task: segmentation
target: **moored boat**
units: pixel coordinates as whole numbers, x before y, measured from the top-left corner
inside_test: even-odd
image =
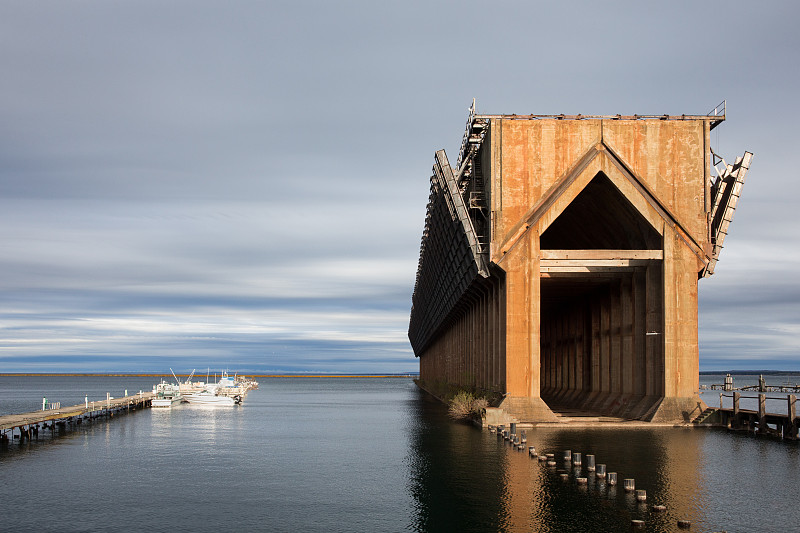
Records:
[[[202,391],[185,395],[183,398],[191,404],[216,405],[234,405],[241,402],[241,397],[238,396],[234,397],[232,396],[218,395],[213,387]]]
[[[178,385],[168,383],[162,380],[160,384],[154,385],[153,390],[154,396],[151,402],[151,407],[166,408],[170,408],[174,404],[182,401],[182,396]]]
[[[228,405],[241,404],[244,400],[248,391],[258,386],[257,382],[238,376],[230,377],[227,371],[222,371],[219,381],[214,373],[214,381],[210,381],[208,374],[205,383],[201,381],[192,382],[191,378],[195,375],[193,370],[188,379],[180,384],[180,391],[186,401],[193,403],[198,403]],[[229,398],[233,400],[212,399],[211,397]]]

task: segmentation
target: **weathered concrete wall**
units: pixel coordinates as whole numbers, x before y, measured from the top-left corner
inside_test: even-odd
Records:
[[[677,421],[699,408],[697,309],[697,282],[710,254],[708,153],[709,123],[704,117],[636,120],[523,118],[491,117],[478,160],[491,219],[490,277],[471,287],[420,355],[421,378],[429,385],[437,383],[505,393],[502,406],[525,421],[555,420],[548,406],[577,408],[631,418]]]
[[[503,281],[501,276],[494,276],[488,280],[471,287],[467,296],[453,313],[447,326],[435,340],[420,359],[420,377],[432,390],[446,384],[481,391],[504,393],[506,385],[504,342],[505,336],[504,321],[505,317]]]
[[[666,209],[675,216],[683,228],[689,231],[692,239],[698,243],[705,243],[709,240],[708,233],[707,210],[705,201],[708,166],[706,158],[709,148],[706,142],[707,123],[703,121],[666,121],[656,120],[626,121],[604,120],[602,124],[603,132],[603,142],[620,157]]]
[[[697,281],[708,239],[706,203],[706,123],[702,121],[530,120],[492,120],[492,212],[493,218],[492,261],[506,271],[506,386],[509,397],[545,398],[552,402],[631,417],[654,416],[662,398],[682,399],[675,405],[692,407],[698,398]],[[657,233],[661,258],[630,266],[636,261],[620,262],[621,267],[575,268],[573,272],[543,274],[541,237],[599,174],[608,179],[623,203]],[[622,277],[598,294],[577,300],[550,317],[542,308],[542,283],[553,277],[560,279],[590,280],[610,274]],[[576,224],[572,230],[582,233],[586,229]],[[624,242],[622,249],[637,248]],[[619,218],[633,216],[626,210]],[[589,213],[586,225],[594,223]]]

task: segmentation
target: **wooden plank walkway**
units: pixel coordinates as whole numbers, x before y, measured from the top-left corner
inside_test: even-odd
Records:
[[[719,408],[709,409],[705,420],[700,424],[719,425],[731,429],[751,432],[762,435],[769,435],[791,440],[800,440],[800,419],[797,415],[796,404],[796,395],[789,395],[785,397],[768,397],[763,393],[756,395],[743,395],[738,392],[720,393],[720,401],[722,405],[722,397],[732,397],[732,408]],[[766,404],[767,400],[786,404],[786,413],[779,413],[767,412]],[[740,409],[740,401],[743,398],[758,400],[758,410]]]
[[[84,418],[96,418],[100,416],[112,416],[116,413],[133,409],[149,408],[154,394],[150,392],[142,392],[120,398],[113,398],[88,402],[67,407],[0,416],[0,443],[7,443],[10,439],[18,438],[22,441],[37,436],[41,424],[45,428],[55,429],[56,424],[65,428],[68,422],[73,422],[80,424]]]

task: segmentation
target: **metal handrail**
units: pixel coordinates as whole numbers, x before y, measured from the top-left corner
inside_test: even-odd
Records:
[[[765,406],[768,399],[773,402],[778,401],[782,402],[786,407],[786,413],[766,413],[766,408],[764,414],[770,414],[780,416],[784,416],[789,414],[790,408],[797,400],[795,394],[787,394],[780,396],[768,396],[767,393],[756,393],[744,394],[737,391],[719,392],[720,402],[719,410],[728,409],[735,411],[742,411],[743,409],[737,407],[737,395],[739,400],[743,399],[756,400],[760,401],[763,396]],[[730,408],[723,407],[723,397],[732,398],[733,404]]]
[[[725,118],[726,112],[726,100],[724,100],[718,104],[706,115],[709,116],[720,117]]]

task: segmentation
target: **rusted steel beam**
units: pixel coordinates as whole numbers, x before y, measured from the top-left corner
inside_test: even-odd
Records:
[[[632,115],[585,115],[579,114],[575,115],[557,114],[532,114],[522,115],[512,114],[508,115],[486,114],[476,114],[473,118],[478,119],[529,120],[542,120],[546,119],[567,120],[666,120],[684,121],[691,120],[703,121],[711,123],[718,123],[725,120],[725,116],[689,115],[640,115],[636,114]]]

